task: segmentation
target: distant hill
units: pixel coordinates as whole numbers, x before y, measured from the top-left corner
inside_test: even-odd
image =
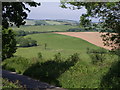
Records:
[[[29,19],[24,20],[26,21],[26,24],[24,25],[77,25],[80,24],[76,21],[70,20],[59,20],[61,19],[57,20],[51,20],[47,19],[43,20],[39,20]]]

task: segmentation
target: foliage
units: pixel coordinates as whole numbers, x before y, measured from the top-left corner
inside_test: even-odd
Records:
[[[16,39],[18,48],[19,47],[28,47],[37,46],[37,41],[35,40],[30,39],[32,38],[26,38],[19,36],[21,37],[17,37]]]
[[[91,24],[91,20],[85,18],[87,18],[87,17],[84,13],[80,18],[80,25],[86,27],[86,26],[90,26]]]
[[[36,7],[41,4],[34,2],[3,2],[2,5],[2,35],[3,33],[2,38],[3,42],[2,49],[3,54],[2,52],[2,58],[3,60],[7,58],[9,58],[14,55],[12,54],[15,53],[16,49],[16,42],[14,36],[15,36],[12,30],[7,28],[9,28],[9,26],[13,26],[13,24],[17,26],[18,28],[20,25],[24,25],[25,23],[24,19],[28,18],[27,17],[27,12],[25,11],[29,11],[30,13],[30,10],[24,5],[27,4],[30,6]]]
[[[106,88],[120,88],[120,72],[119,68],[120,64],[120,61],[116,61],[118,62],[114,62],[110,68],[109,69],[109,70],[106,75],[104,75],[101,81],[101,85],[100,83],[101,86],[99,87]],[[119,58],[120,58],[120,57],[119,56]]]
[[[2,19],[3,17],[2,22],[2,27],[4,28],[8,28],[8,27],[13,25],[14,24],[19,27],[20,25],[24,25],[25,23],[24,19],[28,18],[27,17],[27,12],[26,11],[30,12],[31,11],[27,8],[25,4],[26,4],[32,7],[36,7],[40,5],[40,3],[38,3],[31,1],[33,2],[3,2],[2,5],[2,10],[3,14],[2,12]]]
[[[37,63],[32,65],[32,66],[28,68],[29,69],[24,72],[24,75],[32,76],[30,77],[36,78],[49,83],[52,84],[59,86],[61,86],[58,80],[57,80],[60,75],[70,68],[70,67],[75,65],[75,63],[79,60],[78,56],[76,59],[76,55],[78,54],[73,54],[70,58],[63,62],[63,60],[60,61],[59,59],[58,61],[59,58],[57,58],[57,60],[56,59],[54,60],[49,60],[46,62],[41,62],[43,63],[37,62]],[[57,56],[60,57],[60,53],[56,54],[59,55]]]
[[[35,23],[35,25],[49,25],[46,21],[40,20],[36,20]]]
[[[74,2],[67,2],[68,1],[66,0],[66,2],[63,2],[62,3],[62,8],[65,8],[73,7],[73,9],[80,9],[84,7],[86,8],[87,12],[87,13],[82,15],[81,17],[81,21],[82,25],[86,25],[90,20],[89,19],[91,17],[99,18],[100,22],[102,23],[102,27],[106,30],[106,29],[110,29],[114,30],[115,34],[111,33],[104,34],[103,36],[103,40],[106,46],[107,45],[114,47],[112,48],[114,49],[119,48],[120,44],[120,16],[119,18],[120,14],[120,8],[119,10],[120,6],[120,2],[76,2],[78,1]],[[88,19],[87,21],[86,18],[88,18]],[[68,7],[67,6],[68,3]]]
[[[40,51],[38,54],[38,57],[41,61],[43,58],[42,53]]]
[[[61,53],[60,52],[54,55],[54,60],[58,62],[62,61]]]
[[[21,30],[17,31],[15,31],[17,37],[18,36],[25,36],[29,33],[28,32]]]
[[[48,82],[52,84],[53,83],[59,85],[57,82],[57,78],[68,69],[70,68],[68,67],[74,66],[77,61],[79,61],[79,59],[78,54],[74,54],[72,55],[67,59],[65,60],[67,61],[62,60],[62,59],[58,61],[54,59],[53,60],[49,60],[45,62],[30,62],[29,60],[22,57],[15,57],[8,59],[5,60],[2,64],[3,68],[7,70],[14,71],[21,74],[26,74],[24,75],[30,76],[34,78],[35,78]]]
[[[103,63],[104,60],[106,60],[106,55],[107,51],[103,49],[100,49],[96,50],[87,48],[87,52],[90,56],[92,60],[93,65],[94,64],[97,64],[99,62]]]
[[[82,28],[72,28],[65,31],[72,32],[82,32],[86,31]]]
[[[100,87],[101,80],[106,73],[108,72],[110,67],[113,62],[117,61],[117,57],[113,54],[112,56],[110,55],[108,55],[108,56],[104,62],[104,64],[99,66],[94,65],[89,62],[89,60],[85,61],[85,59],[86,58],[82,58],[82,52],[79,56],[77,55],[79,54],[75,53],[66,58],[60,57],[62,58],[60,61],[52,59],[48,59],[43,61],[39,60],[37,62],[32,59],[27,59],[20,57],[15,57],[8,60],[3,61],[3,68],[12,71],[13,69],[18,73],[26,75],[36,79],[38,79],[42,81],[46,82],[52,85],[60,86],[64,88],[96,88]],[[59,55],[58,52],[56,55],[60,56]],[[113,74],[116,75],[118,74]],[[80,55],[80,59],[79,57]]]
[[[99,62],[103,62],[105,59],[105,54],[98,54],[94,53],[96,54],[91,54],[92,63],[95,64]]]
[[[45,49],[47,49],[47,43],[45,43]]]
[[[69,60],[71,60],[75,62],[80,60],[79,55],[78,53],[74,53],[74,54],[70,56]]]
[[[93,28],[95,29],[91,28],[91,29],[88,27],[84,27],[86,28],[72,28],[65,31],[72,32],[96,32],[100,31],[99,28]]]
[[[2,64],[3,69],[9,70],[15,72],[20,73],[18,74],[22,74],[29,66],[30,68],[31,63],[28,59],[21,57],[12,57],[10,58],[5,60]]]
[[[18,81],[14,82],[14,83],[7,80],[8,79],[3,78],[2,81],[2,86],[3,84],[2,88],[3,90],[8,89],[15,89],[20,88],[24,90],[25,90],[25,86],[23,89],[23,86],[19,84],[19,82]]]
[[[7,58],[11,58],[10,57],[14,55],[12,54],[16,52],[16,45],[15,34],[12,29],[4,29],[2,32],[2,41],[3,39],[2,44],[2,58],[3,60]]]
[[[24,36],[32,34],[42,33],[44,32],[36,31],[30,31],[24,30],[26,31],[22,30],[17,30],[19,31],[14,30],[17,37],[18,36]]]

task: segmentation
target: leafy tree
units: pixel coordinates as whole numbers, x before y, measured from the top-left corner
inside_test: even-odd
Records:
[[[87,19],[87,17],[84,13],[80,18],[80,25],[82,26],[86,26],[84,27],[91,25],[91,20]]]
[[[40,3],[32,2],[3,2],[2,5],[2,24],[3,28],[8,28],[8,27],[13,25],[14,24],[19,27],[20,25],[24,25],[26,22],[23,20],[27,18],[27,12],[30,12],[29,8],[26,7],[26,5],[29,5],[31,7],[36,7],[40,5]]]
[[[98,17],[100,20],[102,27],[106,31],[110,30],[111,29],[113,30],[111,31],[115,33],[110,33],[109,32],[103,35],[102,35],[104,42],[105,45],[113,47],[113,49],[118,49],[116,53],[114,54],[118,55],[118,62],[113,63],[113,64],[109,69],[108,73],[103,77],[100,84],[100,89],[101,87],[104,88],[119,88],[120,86],[120,81],[119,74],[120,76],[120,71],[118,70],[120,65],[120,56],[119,58],[120,54],[120,1],[118,2],[65,2],[61,4],[63,4],[62,8],[63,7],[67,8],[66,4],[69,4],[78,9],[78,8],[81,9],[83,7],[85,7],[87,11],[86,15],[89,17]]]
[[[2,44],[3,42],[2,49],[3,54],[2,52],[2,58],[3,60],[7,58],[9,58],[14,55],[12,54],[15,53],[16,49],[16,42],[14,36],[15,36],[13,31],[11,29],[7,29],[10,27],[8,26],[13,26],[13,24],[17,26],[18,27],[20,27],[20,25],[24,25],[25,23],[24,19],[28,18],[27,17],[27,11],[30,12],[29,8],[26,7],[26,4],[30,6],[31,7],[36,7],[40,5],[40,3],[32,2],[2,2],[2,35],[3,33],[2,38]]]
[[[26,47],[37,46],[37,41],[35,40],[30,39],[32,38],[25,38],[21,36],[20,37],[16,37],[16,40],[18,45],[16,46],[22,47]]]
[[[7,58],[11,58],[10,57],[14,55],[12,54],[16,52],[16,44],[15,35],[12,29],[4,29],[2,32],[2,40],[3,38],[2,45],[2,56],[3,60]]]
[[[120,16],[119,18],[120,14],[120,2],[80,2],[76,0],[76,2],[67,2],[68,0],[64,0],[67,1],[65,2],[63,1],[61,4],[62,8],[67,8],[80,9],[84,7],[86,8],[87,12],[87,13],[82,15],[81,18],[81,23],[85,25],[90,21],[86,20],[86,18],[90,18],[92,17],[99,18],[99,19],[102,24],[101,23],[102,27],[103,28],[105,29],[103,30],[111,29],[116,33],[107,33],[102,36],[104,41],[105,41],[104,44],[105,45],[113,47],[113,49],[117,49],[115,48],[119,49],[120,47],[119,48],[120,44]]]

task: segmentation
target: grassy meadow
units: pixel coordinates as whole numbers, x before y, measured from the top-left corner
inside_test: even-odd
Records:
[[[72,37],[63,35],[61,35],[53,33],[42,33],[40,34],[34,34],[25,36],[25,37],[29,37],[33,39],[33,40],[37,40],[38,46],[34,47],[20,48],[18,48],[16,53],[15,54],[15,55],[19,55],[23,57],[31,58],[33,57],[37,57],[37,53],[42,52],[43,55],[46,59],[51,58],[55,55],[54,54],[58,53],[59,51],[63,56],[64,57],[68,57],[66,56],[70,55],[74,53],[78,53],[83,55],[81,55],[86,61],[88,57],[89,58],[86,54],[87,47],[88,48],[94,49],[98,49],[101,47],[98,47],[90,43],[79,38]],[[45,47],[45,42],[47,45],[46,50]]]

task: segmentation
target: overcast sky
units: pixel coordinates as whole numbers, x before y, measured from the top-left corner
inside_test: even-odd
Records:
[[[80,16],[85,13],[86,13],[86,11],[83,7],[83,9],[76,10],[66,9],[60,7],[60,2],[41,2],[41,6],[35,7],[30,7],[31,12],[28,14],[28,19],[63,19],[72,20],[79,21],[80,20]],[[36,0],[38,1],[40,0]]]

